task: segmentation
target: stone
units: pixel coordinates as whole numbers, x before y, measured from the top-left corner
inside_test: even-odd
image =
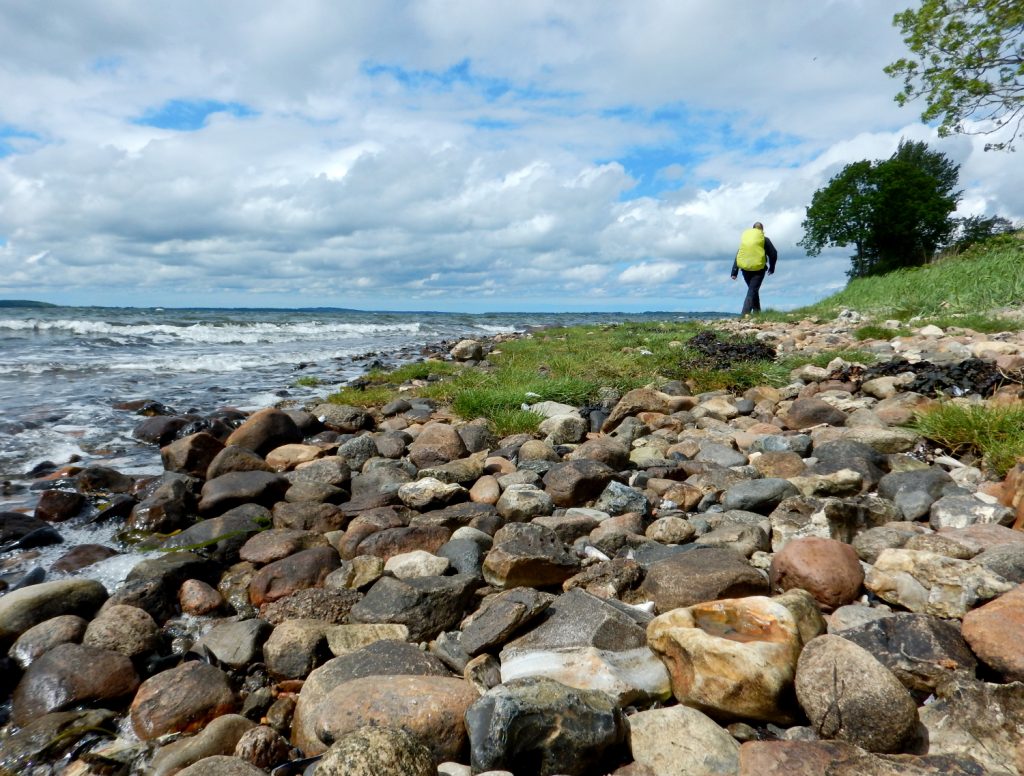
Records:
[[[525,522],[537,516],[551,514],[554,508],[553,500],[549,494],[533,485],[522,484],[507,486],[495,506],[499,515],[509,522]]]
[[[191,480],[183,474],[165,473],[154,489],[140,502],[133,506],[127,524],[129,528],[143,532],[170,533],[187,527],[192,524],[195,518],[195,501]]]
[[[400,579],[415,577],[433,576],[442,575],[446,572],[450,564],[448,559],[422,550],[416,550],[391,556],[385,563],[384,570]]]
[[[290,759],[290,747],[286,739],[277,731],[266,725],[260,725],[247,729],[238,740],[233,753],[236,757],[264,770],[268,770]]]
[[[84,704],[115,702],[131,696],[139,686],[139,678],[129,658],[117,652],[71,643],[63,643],[54,647],[34,661],[28,668],[13,692],[11,719],[16,726],[24,726],[41,715]]]
[[[326,632],[330,624],[318,619],[289,619],[276,626],[263,646],[263,655],[267,670],[272,677],[279,680],[303,679],[319,664],[323,662],[328,656]]]
[[[314,407],[311,412],[330,430],[342,433],[354,433],[372,425],[370,415],[363,409],[354,406],[328,403],[322,403]]]
[[[298,464],[295,469],[286,474],[286,479],[292,484],[311,482],[325,484],[340,488],[350,481],[352,476],[350,468],[347,462],[339,456],[327,456],[308,462]]]
[[[992,684],[961,674],[952,677],[937,687],[935,701],[920,708],[920,721],[926,732],[929,754],[936,755],[969,756],[978,762],[984,774],[1007,774],[1020,773],[1021,736],[1024,731],[1024,684],[1017,682],[1006,684]]]
[[[265,776],[265,771],[245,761],[233,756],[223,755],[213,755],[202,759],[187,767],[177,772],[178,776]]]
[[[797,662],[806,636],[813,638],[826,630],[824,623],[812,606],[788,608],[785,602],[805,593],[795,590],[787,599],[775,600],[760,596],[715,601],[672,610],[654,619],[647,628],[648,643],[667,665],[672,681],[672,691],[678,701],[719,719],[752,719],[777,722],[793,722],[797,716],[791,697]],[[802,624],[796,614],[805,620]]]
[[[265,620],[255,618],[232,622],[224,622],[215,625],[198,640],[192,649],[202,655],[206,650],[215,657],[219,664],[235,670],[245,668],[249,663],[259,661],[263,656],[262,648],[272,630],[272,626]]]
[[[184,474],[201,479],[205,478],[210,465],[216,457],[225,447],[224,443],[208,432],[202,431],[174,441],[161,449],[160,453],[162,462],[165,470]]]
[[[635,763],[650,770],[655,776],[732,776],[738,772],[740,746],[728,732],[699,710],[680,705],[666,708],[641,711],[629,717],[631,751]]]
[[[255,727],[255,723],[242,716],[234,714],[227,714],[214,720],[205,728],[192,737],[184,738],[162,747],[157,751],[150,764],[150,773],[154,776],[170,776],[206,758],[218,755],[225,756],[233,755],[237,743],[246,732]]]
[[[580,589],[600,599],[619,599],[632,590],[642,581],[644,573],[640,565],[630,558],[616,558],[590,565],[563,583],[563,589],[567,592],[574,589]]]
[[[7,593],[0,598],[0,647],[6,646],[30,628],[56,616],[65,615],[75,615],[91,618],[109,596],[105,588],[99,581],[84,579],[69,579],[40,583]]]
[[[619,401],[603,424],[602,429],[605,433],[612,432],[627,416],[634,416],[642,412],[652,412],[664,414],[670,414],[672,410],[672,397],[664,393],[648,388],[639,388],[627,392]]]
[[[515,587],[487,598],[476,612],[462,624],[461,648],[471,657],[505,644],[514,633],[533,621],[546,610],[555,599],[554,595],[538,591],[528,587]]]
[[[912,521],[928,515],[932,504],[940,498],[944,489],[952,482],[948,474],[939,467],[931,467],[927,469],[888,473],[878,483],[878,495],[894,502],[900,508],[905,520]]]
[[[292,443],[275,447],[266,454],[265,461],[272,471],[281,472],[292,470],[299,464],[315,460],[325,455],[324,448],[314,445],[299,443]]]
[[[965,671],[973,675],[977,662],[958,626],[952,622],[930,615],[897,612],[843,629],[839,635],[864,648],[891,671],[902,684],[922,701],[955,671]]]
[[[249,600],[255,606],[260,606],[291,594],[300,589],[312,587],[322,587],[325,577],[339,566],[338,553],[331,547],[316,547],[301,551],[267,565],[254,574],[249,584]]]
[[[75,615],[60,615],[44,621],[28,629],[20,635],[11,647],[8,653],[21,669],[26,669],[38,658],[56,646],[66,643],[80,643],[88,624],[87,620]]]
[[[767,552],[771,550],[771,543],[768,535],[760,525],[748,525],[723,521],[715,528],[697,538],[695,544],[703,546],[715,546],[729,548],[748,558],[758,552]]]
[[[982,771],[972,758],[943,755],[873,755],[854,745],[835,741],[776,740],[762,741],[754,740],[745,742],[740,746],[740,764],[738,776],[761,776],[765,774],[793,776],[819,776],[826,773],[830,776],[981,776]]]
[[[893,454],[909,452],[915,448],[921,440],[920,434],[913,430],[901,428],[882,428],[862,425],[845,429],[842,435],[848,440],[865,444],[883,454]]]
[[[429,749],[413,734],[401,729],[376,726],[366,726],[347,734],[333,745],[315,767],[312,776],[436,776],[435,760]]]
[[[703,442],[700,446],[700,450],[693,460],[704,462],[710,462],[724,467],[743,466],[748,463],[747,455],[729,446],[713,442]]]
[[[270,523],[271,515],[268,509],[257,504],[243,504],[227,511],[220,516],[202,520],[163,541],[160,547],[165,550],[200,548],[207,554],[222,563],[230,564],[238,560],[240,550],[247,540],[261,531]]]
[[[272,625],[277,625],[289,619],[317,619],[329,624],[340,624],[345,622],[352,607],[362,596],[354,590],[343,588],[303,588],[260,607],[260,616]]]
[[[39,770],[32,765],[37,764],[50,770],[44,763],[57,762],[66,756],[69,752],[77,749],[87,737],[91,746],[94,741],[93,736],[104,731],[112,737],[116,735],[117,726],[114,713],[104,709],[99,710],[57,712],[46,714],[28,723],[20,729],[6,733],[0,753],[0,774],[11,776],[30,773],[30,769]]]
[[[975,524],[996,524],[1010,527],[1016,518],[1013,510],[998,503],[988,503],[972,495],[951,495],[941,497],[932,503],[929,510],[929,523],[933,529],[937,531],[943,528],[961,528]]]
[[[268,507],[272,506],[284,496],[289,484],[287,479],[277,473],[258,471],[238,471],[224,474],[212,480],[207,480],[202,489],[201,499],[198,507],[200,512],[207,515],[221,514],[233,508],[244,504],[255,503]]]
[[[778,478],[764,478],[737,483],[725,490],[721,498],[722,507],[726,510],[742,510],[768,515],[787,497],[798,495],[796,487],[786,480]]]
[[[51,565],[50,570],[55,573],[70,574],[92,565],[116,556],[121,553],[104,545],[94,544],[81,544],[64,553]]]
[[[593,439],[589,439],[581,444],[567,456],[567,460],[572,461],[590,460],[603,463],[616,472],[629,466],[629,448],[620,441],[612,437],[603,436]]]
[[[606,486],[594,504],[594,508],[613,516],[631,513],[643,516],[650,512],[650,503],[642,491],[612,480]]]
[[[76,491],[57,489],[43,490],[35,509],[34,516],[49,523],[64,522],[77,515],[86,504],[85,497]]]
[[[901,750],[914,734],[918,721],[916,704],[910,694],[890,671],[864,649],[839,636],[822,635],[806,644],[799,658],[795,681],[796,693],[800,705],[821,737],[846,741],[872,752],[892,752]]]
[[[265,408],[254,413],[232,432],[225,442],[225,446],[236,446],[249,449],[258,454],[264,456],[275,448],[286,444],[302,442],[302,435],[292,418],[282,411],[275,408]]]
[[[469,497],[472,502],[492,505],[496,504],[501,494],[501,490],[497,479],[491,475],[485,475],[477,480],[472,486],[469,491]]]
[[[626,723],[621,710],[610,697],[601,692],[576,690],[549,679],[531,678],[504,683],[490,690],[470,707],[465,717],[470,743],[470,760],[474,772],[501,769],[544,776],[559,774],[573,776],[586,774],[614,755],[626,741]]]
[[[787,428],[795,430],[802,430],[822,425],[835,426],[842,426],[847,418],[846,414],[821,399],[813,397],[797,399],[792,403],[784,419]]]
[[[853,602],[860,592],[864,579],[864,573],[856,552],[851,545],[831,539],[808,537],[789,541],[773,557],[770,569],[771,588],[776,591],[784,591],[796,588],[807,590],[824,607],[831,609]]]
[[[543,477],[544,489],[556,507],[573,507],[581,505],[599,495],[614,475],[614,470],[602,461],[585,459],[568,461],[554,466]]]
[[[376,640],[344,655],[331,659],[309,674],[300,691],[292,726],[292,743],[306,754],[323,750],[323,743],[316,734],[315,724],[328,697],[335,688],[352,680],[365,677],[393,675],[412,675],[443,677],[452,675],[437,658],[427,654],[414,645],[402,641]],[[381,626],[358,626],[364,628]]]
[[[450,425],[442,423],[428,423],[420,432],[408,449],[410,461],[419,468],[423,468],[446,463],[467,456],[469,452],[457,430]]]
[[[665,516],[655,520],[645,529],[645,537],[664,544],[685,544],[694,537],[696,530],[692,524],[684,518],[676,516]]]
[[[155,675],[141,684],[131,705],[129,713],[133,731],[141,740],[150,740],[171,732],[191,733],[202,729],[214,719],[224,714],[233,713],[237,708],[237,700],[226,674],[219,669],[200,661],[190,661]]]
[[[427,745],[436,761],[460,758],[467,742],[464,718],[468,709],[480,697],[475,689],[461,678],[429,676],[394,675],[390,676],[373,676],[351,680],[336,687],[329,693],[313,726],[319,737],[328,746],[348,733],[365,725],[400,728],[414,734]]]
[[[483,452],[436,466],[423,468],[418,471],[419,480],[429,476],[444,483],[470,486],[480,477],[484,475],[484,459]]]
[[[272,528],[250,536],[239,550],[239,556],[241,560],[259,564],[267,564],[280,560],[298,552],[316,547],[329,547],[328,541],[322,534],[307,530],[284,528]]]
[[[428,640],[443,631],[449,629],[461,620],[468,601],[480,583],[475,576],[466,574],[444,577],[421,577],[404,580],[399,580],[392,577],[381,577],[352,609],[350,613],[350,620],[363,623],[389,623],[406,625],[409,630],[409,638],[414,641]]]
[[[882,599],[914,612],[930,614],[947,618],[961,618],[974,606],[1009,591],[1015,585],[972,561],[955,559],[926,552],[901,549],[886,549],[881,552],[865,577],[865,586]]]
[[[545,437],[547,442],[553,445],[572,444],[583,441],[589,429],[589,422],[577,414],[563,414],[550,417],[541,422],[539,430]]]
[[[511,523],[496,531],[493,546],[486,556],[482,567],[483,577],[491,585],[502,588],[521,586],[542,587],[561,584],[578,570],[579,563],[553,531],[534,523]]]
[[[963,619],[962,631],[963,637],[980,660],[1003,676],[1007,682],[1024,681],[1024,652],[1020,649],[1024,639],[1024,585],[1019,585],[1013,589],[965,615]]]
[[[468,491],[462,486],[456,483],[445,483],[433,477],[426,477],[415,481],[403,484],[398,489],[397,494],[402,503],[412,509],[423,511],[430,509],[436,509],[468,498]]]
[[[767,594],[769,588],[766,576],[750,565],[741,554],[727,548],[687,545],[688,549],[652,563],[640,588],[641,592],[654,602],[656,610],[660,612],[723,598],[733,598]]]
[[[450,349],[449,353],[454,360],[463,362],[468,361],[480,361],[483,357],[483,347],[479,341],[472,339],[462,339]]]
[[[207,479],[214,479],[229,472],[238,471],[272,471],[263,457],[246,448],[234,445],[223,447],[210,462],[202,478]]]
[[[82,641],[84,645],[120,653],[130,658],[138,657],[154,650],[159,646],[159,627],[150,615],[142,609],[132,606],[114,605],[105,608],[89,623]]]
[[[396,555],[419,550],[434,552],[449,540],[451,535],[450,530],[440,525],[411,525],[384,529],[374,533],[359,542],[356,548],[356,555],[370,555],[380,557],[386,561]]]
[[[273,506],[272,521],[274,529],[289,529],[299,531],[309,531],[322,534],[345,529],[349,522],[349,517],[341,506],[330,503],[318,502],[296,502],[280,501]]]

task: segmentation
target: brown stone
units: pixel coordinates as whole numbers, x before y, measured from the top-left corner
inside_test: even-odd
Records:
[[[846,414],[821,399],[812,397],[798,399],[793,402],[785,418],[786,427],[795,430],[800,430],[820,425],[841,426],[845,423]]]
[[[822,605],[832,609],[853,602],[860,592],[864,579],[864,573],[856,552],[851,545],[831,539],[816,537],[805,537],[791,540],[772,558],[770,577],[773,590],[784,591],[796,588],[807,590]]]
[[[328,546],[328,541],[322,534],[311,531],[287,528],[273,528],[257,534],[249,538],[240,550],[240,560],[261,564],[268,564],[303,550],[319,547]]]
[[[130,716],[133,730],[140,739],[149,740],[171,732],[191,733],[203,729],[210,721],[223,714],[232,713],[237,709],[237,700],[223,671],[201,661],[189,661],[147,679],[139,688],[130,708]]]
[[[407,676],[375,676],[351,680],[335,688],[328,696],[314,725],[315,731],[323,742],[329,744],[341,738],[347,733],[365,725],[402,728],[419,737],[428,747],[438,762],[463,759],[467,743],[467,736],[464,719],[467,709],[480,697],[475,689],[463,679],[441,677]]]
[[[222,609],[225,604],[223,597],[216,589],[201,580],[189,579],[184,582],[179,590],[179,603],[183,613],[196,616],[201,616],[214,613]]]
[[[322,587],[325,577],[340,565],[337,552],[332,547],[318,547],[299,552],[268,565],[256,572],[249,583],[249,598],[252,605],[259,606],[291,594],[300,589],[314,587]]]
[[[610,437],[602,436],[597,438],[587,440],[566,456],[566,460],[573,461],[591,460],[602,463],[617,471],[627,468],[629,464],[629,450],[622,442]]]
[[[272,470],[282,472],[294,469],[297,465],[317,459],[325,455],[325,451],[318,446],[299,443],[293,443],[280,446],[267,453],[265,460]]]
[[[31,664],[14,691],[13,698],[12,720],[16,726],[24,726],[42,714],[67,709],[81,704],[98,703],[117,700],[131,695],[139,686],[139,678],[129,658],[117,652],[70,643],[65,643],[54,647]]]
[[[751,566],[743,555],[730,549],[715,547],[696,546],[691,549],[652,563],[641,587],[642,592],[655,603],[656,610],[660,612],[724,598],[733,598],[768,594],[768,582],[757,569]]]
[[[210,465],[216,457],[224,448],[225,444],[208,432],[202,431],[172,442],[161,449],[161,459],[165,470],[180,473],[199,478],[205,478]]]
[[[753,459],[753,465],[763,477],[782,478],[788,478],[800,476],[805,473],[806,467],[800,455],[794,452],[774,451],[765,452]]]
[[[404,526],[406,523],[392,507],[380,507],[367,510],[352,519],[341,538],[332,542],[343,559],[351,559],[357,555],[357,549],[361,542],[372,534],[382,530]]]
[[[426,525],[389,528],[373,533],[361,541],[356,548],[356,555],[370,555],[387,560],[393,556],[416,550],[423,550],[427,552],[434,553],[451,538],[451,530],[439,525]]]
[[[598,496],[615,474],[614,470],[606,464],[596,460],[573,460],[553,467],[543,476],[544,488],[556,506],[563,507],[578,506]]]
[[[249,449],[261,455],[265,455],[275,448],[285,444],[302,442],[302,435],[292,418],[281,410],[274,408],[265,408],[254,413],[240,426],[232,432],[226,441],[227,446],[235,445]]]
[[[77,546],[60,556],[52,565],[51,571],[58,573],[71,573],[99,562],[118,555],[118,551],[105,545],[93,544],[83,544]]]
[[[15,642],[8,653],[21,668],[25,669],[41,656],[60,644],[67,643],[80,643],[88,623],[84,618],[74,615],[61,615],[41,622],[24,632]]]
[[[235,445],[223,447],[210,463],[205,474],[205,479],[213,479],[229,472],[242,471],[272,471],[264,459],[249,449]]]
[[[1024,681],[1024,651],[1020,648],[1024,640],[1024,585],[1021,585],[984,605],[967,613],[963,619],[962,634],[976,656],[1004,676],[1007,681]]]
[[[311,531],[322,534],[332,531],[344,530],[350,519],[339,506],[330,503],[312,502],[298,502],[292,503],[281,501],[273,506],[273,528]]]
[[[104,608],[88,626],[83,639],[84,645],[117,652],[131,658],[143,655],[155,649],[159,643],[159,627],[148,612],[134,606],[116,604]]]
[[[52,489],[43,491],[34,512],[35,517],[50,522],[63,522],[77,515],[86,502],[83,495],[75,491]]]
[[[448,424],[438,423],[428,423],[420,432],[413,443],[409,447],[409,459],[420,469],[442,464],[465,457],[469,452],[457,430]]]
[[[634,416],[642,412],[653,412],[665,414],[669,414],[674,410],[671,401],[672,397],[659,391],[648,388],[640,388],[628,391],[616,405],[602,427],[602,431],[609,432],[613,430],[628,416]]]

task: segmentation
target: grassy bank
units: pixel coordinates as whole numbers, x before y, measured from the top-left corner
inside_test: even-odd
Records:
[[[812,305],[793,311],[793,315],[831,318],[843,308],[853,309],[878,319],[889,318],[906,321],[915,316],[926,317],[940,325],[966,325],[961,316],[970,315],[978,330],[1002,325],[983,312],[1024,304],[1024,234],[999,237],[973,247],[961,255],[947,257],[922,267],[899,270],[882,276],[854,279],[843,290]]]

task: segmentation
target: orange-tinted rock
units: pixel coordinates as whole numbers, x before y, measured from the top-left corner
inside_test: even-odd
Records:
[[[835,540],[816,537],[806,537],[789,541],[773,558],[770,571],[772,589],[783,591],[795,588],[801,588],[811,593],[819,603],[830,608],[836,608],[855,600],[861,589],[864,579],[864,573],[857,555],[852,546]]]
[[[340,565],[337,552],[331,547],[318,547],[299,552],[268,565],[254,574],[249,586],[249,601],[256,606],[284,597],[304,588],[322,587],[325,577]]]
[[[204,662],[190,661],[151,677],[141,685],[131,705],[130,714],[133,730],[140,739],[149,740],[168,733],[177,732],[191,733],[202,729],[212,720],[220,715],[235,712],[238,703],[227,676],[224,672]]]
[[[963,618],[962,634],[977,657],[1003,675],[1007,681],[1024,681],[1024,651],[1020,648],[1024,640],[1024,584],[968,613]]]

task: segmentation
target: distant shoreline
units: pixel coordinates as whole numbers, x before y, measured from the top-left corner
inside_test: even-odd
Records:
[[[38,301],[28,300],[10,300],[0,299],[0,308],[17,308],[21,307],[34,308],[52,308],[59,307],[59,305]]]

